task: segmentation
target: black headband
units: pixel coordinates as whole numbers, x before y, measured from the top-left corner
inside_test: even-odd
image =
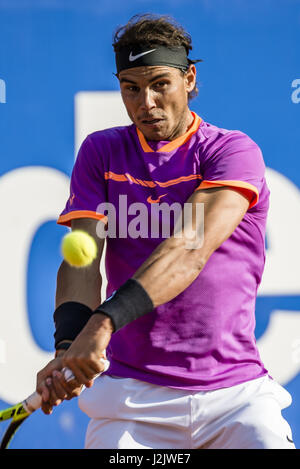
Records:
[[[188,70],[189,65],[202,61],[200,60],[192,60],[187,57],[186,50],[184,46],[176,47],[168,47],[160,45],[154,45],[152,46],[126,46],[117,51],[115,55],[116,60],[117,74],[122,70],[142,66],[156,66],[160,65],[178,68],[184,71]]]

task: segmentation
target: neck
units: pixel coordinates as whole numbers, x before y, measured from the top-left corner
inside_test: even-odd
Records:
[[[178,138],[188,132],[194,121],[194,117],[190,110],[188,108],[185,113],[181,118],[178,124],[167,138],[163,138],[160,140],[171,141],[172,141]]]
[[[169,139],[167,140],[173,140],[183,135],[189,130],[192,125],[194,121],[194,117],[189,109],[187,109],[186,113],[181,120],[177,129],[175,129],[173,133]]]

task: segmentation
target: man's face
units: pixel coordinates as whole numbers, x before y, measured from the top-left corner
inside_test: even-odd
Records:
[[[133,123],[137,126],[148,140],[172,140],[186,131],[187,121],[189,116],[188,101],[188,93],[194,89],[196,77],[196,69],[192,65],[187,73],[183,75],[180,70],[172,67],[164,66],[144,66],[123,70],[119,74],[119,78],[122,97],[124,103],[128,114]]]

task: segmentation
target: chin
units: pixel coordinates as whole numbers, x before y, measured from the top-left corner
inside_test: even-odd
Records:
[[[156,141],[165,140],[165,139],[162,132],[161,131],[151,132],[147,131],[149,132],[143,132],[144,135],[147,140]]]
[[[143,127],[141,130],[143,134],[147,140],[151,140],[155,141],[166,140],[168,139],[168,133],[166,128],[162,128],[150,129]]]

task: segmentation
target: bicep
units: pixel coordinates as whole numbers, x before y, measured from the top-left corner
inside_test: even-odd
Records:
[[[98,255],[98,259],[100,262],[103,251],[104,245],[104,239],[97,235],[97,227],[98,223],[104,223],[100,220],[98,220],[90,218],[79,218],[77,219],[73,219],[71,222],[71,227],[72,231],[77,230],[82,230],[86,232],[95,239],[97,245],[98,251],[97,250]]]
[[[230,237],[243,218],[249,207],[249,201],[247,197],[241,193],[229,187],[218,187],[208,189],[198,190],[193,193],[187,201],[184,207],[183,214],[188,209],[192,216],[182,217],[188,221],[184,223],[184,236],[190,239],[196,235],[196,240],[201,240],[201,244],[197,246],[201,252],[202,259],[206,262],[210,256],[226,239]],[[202,204],[203,210],[196,210],[197,204]]]

